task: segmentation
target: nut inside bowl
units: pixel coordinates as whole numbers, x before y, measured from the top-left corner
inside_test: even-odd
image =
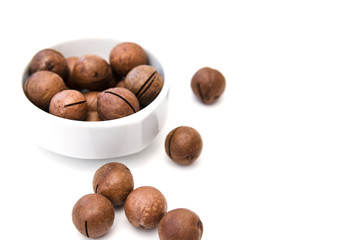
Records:
[[[163,86],[158,96],[147,106],[134,114],[118,119],[94,122],[88,122],[65,119],[53,115],[44,111],[37,107],[27,99],[24,90],[24,85],[29,75],[28,67],[25,68],[21,81],[21,85],[23,92],[22,97],[24,101],[24,110],[27,117],[26,121],[31,138],[40,146],[53,152],[70,157],[91,159],[114,158],[129,155],[140,151],[147,147],[156,137],[164,125],[167,117],[169,87],[169,83],[164,77],[164,72],[160,63],[151,52],[145,50],[148,57],[148,64],[154,67],[163,76],[164,80]],[[79,39],[58,44],[49,48],[55,49],[64,55],[65,57],[80,56],[87,54],[95,54],[108,60],[112,48],[122,41],[110,39]]]

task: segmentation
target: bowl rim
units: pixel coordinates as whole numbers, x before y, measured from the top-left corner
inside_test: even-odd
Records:
[[[158,105],[160,105],[167,96],[170,88],[169,80],[165,79],[165,74],[161,63],[157,57],[145,48],[143,47],[146,53],[158,62],[162,73],[163,81],[163,86],[157,97],[148,105],[142,109],[135,113],[125,117],[116,119],[99,121],[82,121],[62,118],[51,114],[39,108],[30,101],[26,96],[24,87],[26,81],[29,76],[28,72],[30,60],[27,64],[22,73],[20,84],[21,82],[22,95],[30,107],[34,108],[33,112],[38,114],[41,119],[45,118],[49,118],[50,121],[54,121],[59,124],[75,127],[97,129],[126,126],[130,124],[134,124],[141,121],[154,112]],[[68,40],[54,45],[47,48],[55,48],[60,45],[69,44],[76,42],[91,41],[105,41],[117,43],[117,44],[125,42],[118,40],[114,39],[100,38],[79,38],[81,39]]]

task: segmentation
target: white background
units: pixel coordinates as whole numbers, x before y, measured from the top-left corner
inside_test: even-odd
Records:
[[[180,207],[190,208],[199,215],[204,225],[203,239],[285,240],[360,239],[360,5],[359,1],[335,0],[270,1],[264,0],[234,1],[31,1],[4,1],[0,4],[1,128],[0,219],[1,239],[84,239],[71,223],[71,211],[74,204],[83,195],[92,192],[92,177],[97,168],[111,160],[125,163],[132,171],[136,187],[150,185],[160,189],[167,199],[169,210]],[[168,121],[156,140],[143,152],[127,157],[108,160],[73,159],[49,152],[35,145],[26,130],[29,126],[23,113],[19,96],[21,74],[26,64],[37,51],[68,40],[93,37],[109,38],[136,42],[153,52],[163,65],[166,77],[171,83]],[[163,145],[167,133],[181,124],[195,127],[203,136],[204,146],[200,159],[191,166],[181,167],[167,158]],[[225,93],[216,104],[207,107],[196,100],[190,88],[191,76],[204,65],[221,70],[227,81]],[[148,231],[135,229],[126,220],[123,208],[116,209],[116,217],[112,230],[101,239],[158,239],[157,230]]]

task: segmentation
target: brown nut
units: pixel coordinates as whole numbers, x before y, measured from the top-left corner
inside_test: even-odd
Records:
[[[110,88],[98,94],[98,112],[102,120],[108,120],[120,118],[130,115],[140,110],[140,108],[138,100],[134,94],[129,90],[125,88]]]
[[[162,76],[154,67],[147,65],[141,65],[132,69],[127,75],[125,79],[125,87],[132,91],[136,96],[139,100],[140,106],[144,107],[151,103],[159,94],[163,86],[163,80]]]
[[[98,94],[101,92],[97,91],[91,91],[84,93],[84,96],[88,105],[88,111],[97,111],[97,100]]]
[[[99,56],[91,54],[88,54],[78,58],[80,59],[75,63],[72,73],[72,76],[78,85],[83,88],[90,90],[101,90],[107,87],[112,76],[110,65],[104,59]]]
[[[172,130],[167,136],[165,142],[165,149],[168,156],[174,161],[182,165],[188,165],[197,160],[201,153],[203,145],[202,139],[199,133],[193,128],[185,126],[181,126]]]
[[[65,57],[59,52],[53,49],[43,49],[35,54],[30,63],[29,69],[30,73],[31,74],[37,71],[44,70],[50,71],[56,73],[65,80],[68,75],[68,71],[69,71],[67,63]]]
[[[82,93],[76,90],[63,90],[55,95],[51,100],[49,108],[50,113],[59,117],[75,120],[85,120],[87,113],[87,104],[85,98]]]
[[[72,210],[72,219],[73,223],[79,232],[83,235],[89,238],[96,238],[101,236],[108,232],[113,224],[115,216],[115,212],[113,206],[109,200],[105,197],[99,194],[88,194],[79,199],[74,206]]]
[[[143,48],[139,45],[135,43],[129,42],[125,42],[117,45],[111,50],[110,57],[110,61],[111,67],[116,74],[121,77],[125,77],[130,70],[139,65],[147,64],[147,55]]]
[[[99,168],[95,173],[93,179],[93,188],[94,192],[102,195],[108,198],[112,203],[116,207],[120,206],[124,204],[125,200],[134,187],[134,183],[132,175],[129,169],[123,164],[115,162],[111,162],[104,165]]]
[[[25,93],[28,99],[35,105],[43,110],[48,111],[49,105],[51,100],[54,95],[66,88],[65,84],[62,78],[57,74],[53,72],[47,71],[37,71],[28,77],[25,83],[24,87]]]
[[[69,57],[67,58],[66,59],[69,71],[68,77],[65,79],[64,79],[66,86],[67,86],[71,89],[80,89],[80,88],[76,82],[73,77],[73,71],[76,61],[77,63],[78,57]]]
[[[160,240],[200,240],[202,236],[203,232],[203,225],[198,215],[192,211],[188,209],[182,208],[178,208],[180,209],[175,209],[168,212],[161,220],[158,227],[158,234]]]
[[[86,121],[101,121],[101,119],[97,111],[89,111],[87,112],[87,116],[85,120]]]
[[[199,100],[205,104],[211,104],[218,100],[218,99],[223,93],[225,89],[226,82],[224,76],[217,70],[208,67],[204,67],[197,71],[192,78],[191,83],[191,87],[195,95]]]
[[[153,187],[148,186],[144,186],[136,189],[131,192],[128,196],[125,202],[125,213],[128,220],[133,226],[144,229],[152,229],[156,227],[167,210],[167,202],[163,194],[157,189]]]

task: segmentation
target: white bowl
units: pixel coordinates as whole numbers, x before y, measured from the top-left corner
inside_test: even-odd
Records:
[[[167,117],[169,86],[169,82],[164,78],[164,84],[161,91],[155,100],[146,107],[138,112],[126,117],[119,119],[96,122],[87,122],[64,119],[50,114],[40,109],[31,103],[24,94],[22,94],[25,115],[28,132],[33,140],[41,147],[59,154],[77,158],[96,159],[120,157],[139,152],[148,146],[158,134],[164,125]],[[111,49],[121,41],[108,39],[81,39],[62,43],[49,47],[60,51],[65,57],[76,56],[81,56],[87,54],[95,54],[100,56],[108,61]],[[145,49],[148,55],[149,64],[156,68],[159,72],[164,77],[164,72],[160,63],[150,52]],[[21,82],[21,87],[24,88],[24,84],[28,76],[28,66],[24,71]]]

